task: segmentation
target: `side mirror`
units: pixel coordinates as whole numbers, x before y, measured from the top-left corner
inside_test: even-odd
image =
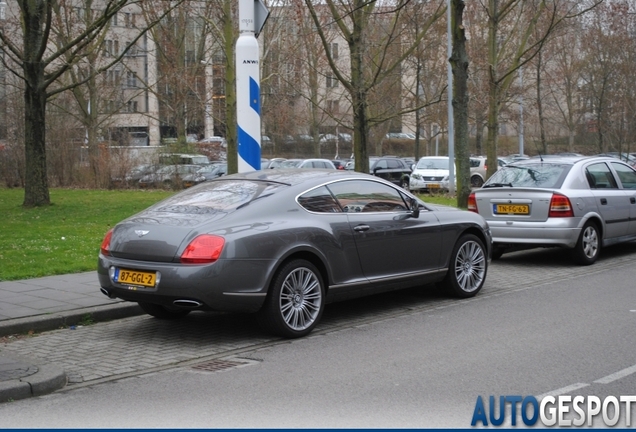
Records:
[[[412,198],[409,203],[409,209],[413,218],[418,218],[420,213],[419,205],[416,199]]]

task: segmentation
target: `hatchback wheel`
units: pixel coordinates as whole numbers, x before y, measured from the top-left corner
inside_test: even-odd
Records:
[[[152,316],[159,319],[178,319],[184,317],[190,313],[190,310],[174,309],[169,309],[163,306],[151,303],[139,302],[139,305],[143,311]]]
[[[483,179],[479,176],[476,175],[471,177],[471,186],[476,188],[480,188],[484,183]]]
[[[310,261],[298,259],[285,264],[278,272],[272,282],[265,304],[257,316],[261,326],[270,332],[288,338],[297,338],[307,335],[314,329],[321,317],[324,307],[324,285],[319,271]]]
[[[591,265],[596,261],[600,252],[601,244],[601,238],[596,223],[589,221],[584,225],[576,245],[573,251],[573,256],[576,263],[580,265]]]
[[[401,184],[400,185],[404,190],[409,191],[410,183],[410,182],[409,178],[406,178],[406,177],[401,180]]]
[[[451,255],[448,272],[443,283],[446,289],[454,296],[462,298],[467,298],[476,295],[481,289],[485,281],[487,270],[487,263],[486,250],[482,242],[477,236],[470,234],[466,234],[461,237],[456,244]]]

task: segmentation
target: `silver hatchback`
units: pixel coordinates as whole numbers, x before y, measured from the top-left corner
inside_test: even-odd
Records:
[[[496,172],[482,187],[471,194],[468,203],[469,210],[479,213],[488,221],[493,237],[493,259],[499,258],[504,252],[522,248],[557,246],[571,249],[576,263],[584,265],[594,264],[602,247],[636,239],[636,171],[625,163],[610,157],[565,157],[543,158],[537,157],[506,165]]]

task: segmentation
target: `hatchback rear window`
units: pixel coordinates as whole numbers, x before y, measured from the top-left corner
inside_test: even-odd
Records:
[[[205,183],[182,192],[157,204],[152,211],[193,214],[214,213],[220,211],[228,212],[244,206],[257,199],[264,198],[271,195],[276,191],[287,186],[281,183],[252,181],[246,180],[218,180]]]
[[[513,165],[507,165],[498,170],[484,185],[484,187],[506,186],[513,187],[549,188],[560,188],[567,174],[573,165],[569,164],[550,164],[546,163],[538,164],[530,164],[516,163]]]

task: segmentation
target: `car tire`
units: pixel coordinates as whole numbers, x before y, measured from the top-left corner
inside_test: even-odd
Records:
[[[276,274],[271,283],[265,303],[257,315],[258,323],[268,332],[287,338],[296,338],[305,336],[313,330],[321,318],[325,302],[325,289],[321,274],[311,262],[301,259],[295,259],[283,265]]]
[[[407,177],[405,177],[401,179],[400,185],[404,190],[409,191],[410,183],[410,179]]]
[[[163,306],[155,304],[142,302],[138,302],[139,305],[144,312],[156,318],[161,319],[169,320],[183,318],[191,312],[189,310],[175,309],[169,309]]]
[[[573,251],[573,257],[576,264],[583,265],[590,265],[596,262],[600,252],[601,246],[601,236],[596,223],[588,220],[581,231],[579,238]]]
[[[480,188],[484,183],[484,180],[479,176],[476,175],[471,177],[471,186],[476,188]]]
[[[488,261],[484,244],[478,237],[472,234],[465,234],[459,238],[451,254],[448,271],[444,280],[443,285],[450,294],[456,297],[463,298],[467,298],[475,296],[482,288],[486,278]]]

